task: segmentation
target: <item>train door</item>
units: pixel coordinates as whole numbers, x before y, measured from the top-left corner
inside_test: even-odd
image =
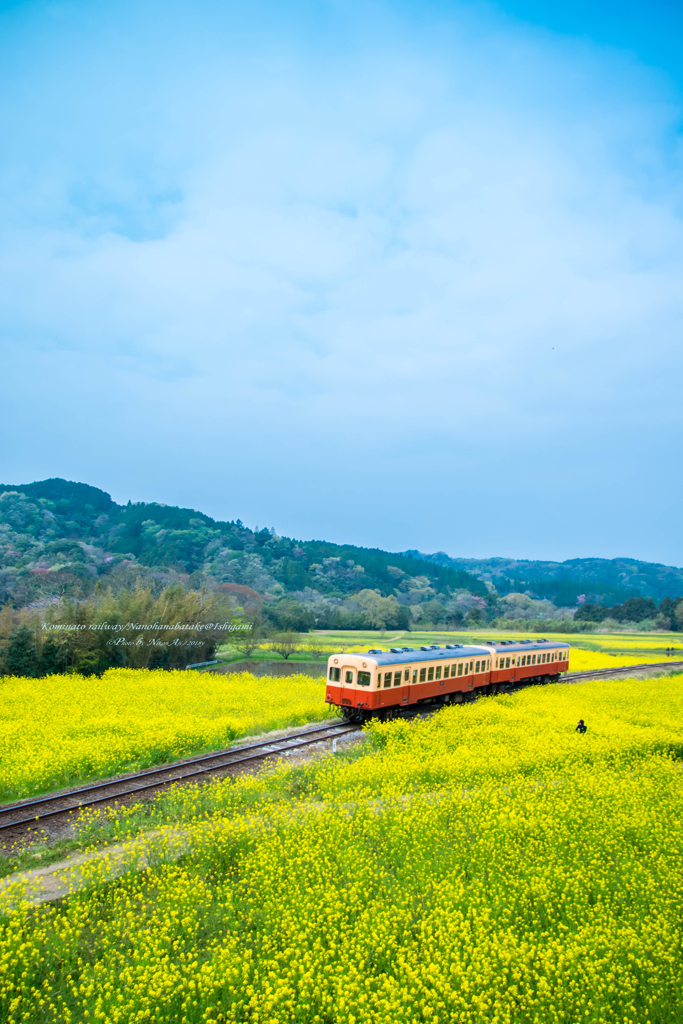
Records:
[[[355,670],[352,666],[346,665],[341,668],[341,703],[344,705],[349,705],[353,706],[355,703],[355,695],[356,691],[354,686],[355,680]]]

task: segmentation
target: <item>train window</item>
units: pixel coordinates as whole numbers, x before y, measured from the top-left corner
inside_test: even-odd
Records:
[[[406,668],[404,672],[404,679],[407,683],[409,680],[410,674],[410,670]]]
[[[432,681],[434,678],[434,667],[429,667],[428,672],[428,681]]]
[[[464,674],[467,675],[469,671],[469,666],[467,662],[465,662],[464,669]]]
[[[391,687],[392,679],[392,674],[393,673],[389,672],[384,674],[384,688],[388,688]]]
[[[378,673],[377,682],[377,689],[381,688],[382,684],[382,673],[380,672]]]
[[[422,668],[420,671],[420,683],[425,682],[426,678],[426,668]]]
[[[525,666],[526,664],[526,656],[523,656],[521,659],[521,666]]]
[[[462,676],[463,672],[463,664],[461,661],[458,665],[458,676]]]
[[[329,671],[329,677],[330,681],[340,682],[341,672],[340,668],[331,667]]]
[[[413,672],[412,680],[413,684],[417,684],[417,679],[418,673],[416,669]]]
[[[479,673],[480,669],[480,663],[478,660],[476,663],[475,673]]]
[[[439,666],[436,669],[435,677],[436,681],[441,679],[441,674],[442,668],[443,667]]]
[[[358,671],[358,686],[371,686],[371,674],[368,672]]]
[[[532,655],[532,664],[536,664],[536,654]]]
[[[506,668],[509,668],[510,666],[510,657],[506,658]]]
[[[449,678],[449,677],[451,673],[451,667],[452,666],[448,665],[444,667],[444,678]]]
[[[354,680],[353,679],[353,670],[345,670],[345,685],[352,685]]]
[[[401,685],[401,682],[402,674],[401,670],[399,670],[394,673],[394,686],[396,687]]]

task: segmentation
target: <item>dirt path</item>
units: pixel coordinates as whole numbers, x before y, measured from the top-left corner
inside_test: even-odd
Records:
[[[33,906],[59,900],[77,891],[114,878],[128,871],[143,870],[154,863],[176,860],[187,852],[190,830],[180,827],[146,832],[129,842],[99,849],[88,853],[77,853],[49,865],[17,872],[0,879],[0,912],[11,912],[26,900]],[[333,742],[327,739],[286,756],[290,765],[304,764],[330,752]],[[336,741],[341,749],[366,740],[362,732],[342,736]],[[261,765],[248,772],[254,774],[262,770]],[[196,829],[196,821],[191,827]],[[278,730],[285,733],[291,730]]]
[[[61,899],[84,887],[114,878],[128,870],[141,870],[149,866],[151,860],[158,861],[161,855],[153,842],[163,834],[159,832],[153,832],[141,839],[84,854],[77,854],[48,866],[16,873],[0,880],[0,910],[10,912],[22,902],[28,901],[32,906]],[[187,849],[187,833],[184,829],[163,833],[164,841],[163,860],[178,859]],[[90,866],[97,867],[97,871],[89,871]]]

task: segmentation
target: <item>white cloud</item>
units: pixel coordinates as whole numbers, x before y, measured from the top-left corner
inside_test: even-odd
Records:
[[[303,453],[291,478],[293,492],[307,479],[307,465],[351,450],[359,473],[383,459],[408,472],[421,446],[443,464],[486,463],[516,449],[544,462],[556,451],[570,459],[577,491],[594,489],[596,469],[572,443],[612,447],[616,430],[626,446],[658,424],[680,381],[683,237],[680,215],[680,162],[670,139],[680,112],[663,84],[634,63],[570,42],[492,21],[458,21],[457,12],[442,34],[409,35],[394,20],[388,40],[368,40],[353,54],[329,47],[326,61],[311,42],[261,45],[256,36],[237,54],[228,37],[213,43],[206,61],[196,51],[178,82],[173,57],[183,46],[167,26],[168,68],[155,55],[148,78],[138,64],[123,94],[131,119],[120,139],[110,137],[125,122],[111,77],[101,81],[89,60],[91,99],[54,116],[70,125],[65,142],[49,132],[51,151],[37,157],[30,131],[23,154],[18,141],[5,174],[17,203],[8,211],[2,262],[6,286],[3,317],[19,380],[27,373],[62,463],[87,423],[105,434],[116,409],[126,439],[137,437],[140,461],[154,457],[159,482],[174,464],[163,444],[198,452],[187,487],[212,465],[207,439],[227,447],[246,502],[255,458],[264,476],[277,472],[278,444]],[[431,524],[398,516],[405,546],[449,546],[447,514]],[[28,115],[55,81],[72,97],[75,78],[53,53],[50,75],[16,106]],[[352,536],[370,538],[383,516],[357,507]],[[55,386],[58,352],[75,399],[67,417]],[[522,504],[527,472],[504,469],[507,491]],[[310,532],[344,531],[331,511]],[[488,553],[476,515],[467,514],[481,553]],[[305,503],[289,497],[291,516],[306,519]],[[120,479],[149,480],[140,470],[118,468]],[[652,434],[652,449],[668,459],[670,447]],[[91,125],[101,90],[104,121]],[[474,502],[488,500],[486,487],[473,485]],[[115,444],[100,457],[115,470]],[[27,430],[26,466],[36,434]],[[443,496],[459,491],[445,479]]]

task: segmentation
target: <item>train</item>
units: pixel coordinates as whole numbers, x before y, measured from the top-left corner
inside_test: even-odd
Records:
[[[569,667],[569,643],[537,639],[488,641],[480,645],[453,644],[395,648],[389,650],[371,649],[363,653],[340,653],[329,656],[327,671],[326,702],[339,708],[343,717],[350,721],[363,722],[373,718],[388,720],[401,714],[405,709],[416,705],[461,702],[482,694],[493,694],[520,682],[546,683],[557,680]]]

